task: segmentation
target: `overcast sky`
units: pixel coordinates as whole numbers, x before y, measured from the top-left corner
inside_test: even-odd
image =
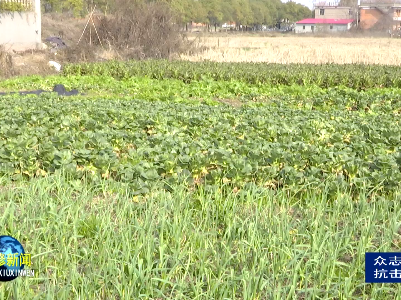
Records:
[[[311,9],[313,9],[313,0],[292,0],[295,1],[297,3],[299,3],[308,7]],[[321,3],[319,4],[326,3],[326,5],[335,5],[336,2],[337,4],[341,1],[339,0],[317,0],[316,3]],[[286,2],[289,0],[282,0],[282,2]]]
[[[308,7],[311,9],[313,8],[313,4],[312,0],[295,0],[296,3],[299,3]]]

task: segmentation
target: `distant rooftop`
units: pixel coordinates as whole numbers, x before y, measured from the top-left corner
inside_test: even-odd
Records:
[[[320,6],[318,7],[323,6],[332,7],[339,6],[340,2],[339,0],[331,0],[325,1],[319,0],[321,1],[317,0],[314,0],[313,3],[313,4],[315,7]]]
[[[313,3],[314,9],[323,9],[321,8],[328,9],[334,9],[338,8],[349,9],[352,7],[341,5],[339,0],[332,0],[328,1],[314,0]]]
[[[369,5],[380,6],[385,6],[389,7],[393,6],[397,6],[401,5],[401,0],[359,0],[359,5],[365,6]],[[332,0],[334,1],[324,1],[314,0],[313,3],[314,8],[340,8],[338,7],[345,8],[349,8],[348,6],[344,6],[340,5],[340,1]]]
[[[360,5],[374,5],[387,6],[391,6],[397,4],[401,4],[401,0],[360,0]]]
[[[296,22],[296,24],[340,24],[345,25],[353,22],[355,20],[351,19],[314,19],[310,18],[308,19],[304,19],[300,21]]]
[[[349,9],[352,8],[347,6],[343,6],[337,5],[339,6],[324,5],[315,5],[315,8],[329,8],[327,9],[334,8],[340,8]]]

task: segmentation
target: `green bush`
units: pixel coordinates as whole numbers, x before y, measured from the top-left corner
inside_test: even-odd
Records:
[[[31,4],[27,4],[27,5],[16,2],[6,2],[0,1],[0,12],[15,12],[28,11],[32,9],[32,8]]]

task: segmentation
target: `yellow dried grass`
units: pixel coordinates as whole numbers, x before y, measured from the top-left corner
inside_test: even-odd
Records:
[[[401,65],[401,39],[391,38],[374,38],[362,37],[356,38],[334,37],[308,37],[296,36],[274,37],[231,36],[229,37],[205,37],[199,39],[199,44],[206,47],[206,51],[192,55],[182,55],[181,58],[186,60],[195,61],[209,60],[220,62],[262,62],[288,64],[289,63],[311,63],[315,64],[328,63],[346,64],[351,63],[397,65]]]

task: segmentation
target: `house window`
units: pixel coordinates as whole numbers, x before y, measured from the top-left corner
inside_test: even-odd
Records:
[[[350,8],[349,13],[349,15],[352,15],[352,10]]]
[[[320,9],[320,15],[324,15],[324,9]]]
[[[397,17],[400,17],[401,13],[401,10],[399,9],[397,9],[396,12]]]
[[[330,29],[333,29],[333,25],[330,25]]]
[[[311,26],[311,31],[314,32],[314,26]]]
[[[303,26],[303,29],[305,29],[305,26]]]

